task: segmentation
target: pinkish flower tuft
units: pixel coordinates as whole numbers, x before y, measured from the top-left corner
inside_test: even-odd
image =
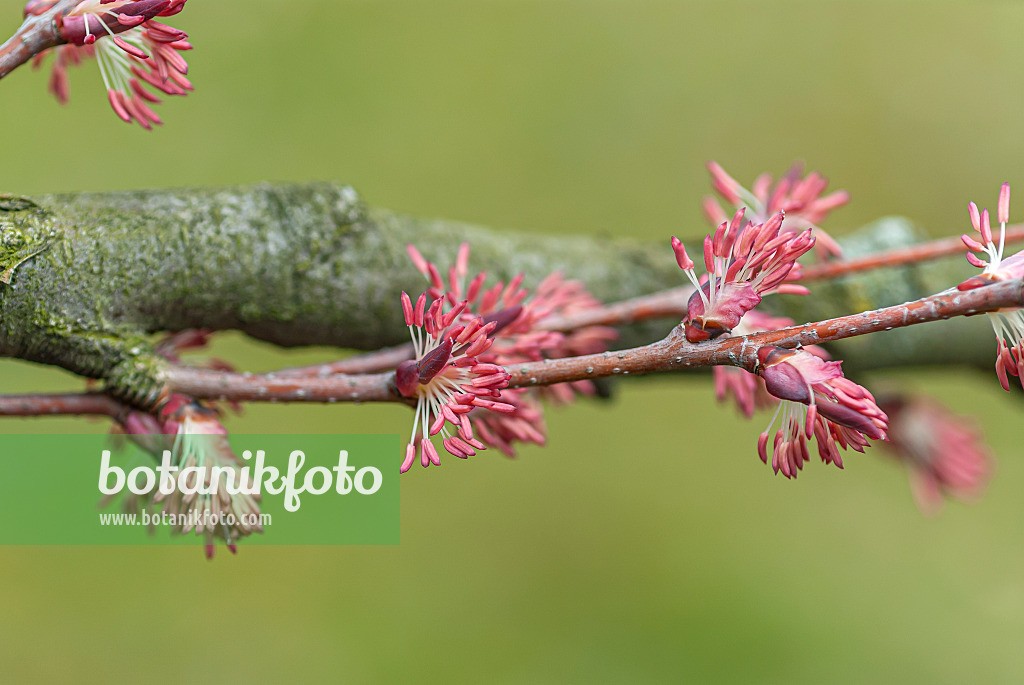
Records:
[[[689,299],[685,330],[686,339],[694,343],[716,338],[728,333],[737,326],[744,315],[760,303],[763,295],[775,292],[806,293],[806,289],[786,282],[799,277],[799,266],[796,260],[812,248],[816,241],[809,229],[799,234],[780,232],[784,217],[781,213],[760,224],[744,223],[744,212],[741,208],[730,221],[723,222],[713,234],[706,237],[704,243],[704,263],[708,275],[699,280],[682,243],[673,236],[672,245],[677,261],[684,271],[697,290]]]
[[[415,359],[404,362],[396,369],[395,386],[400,394],[417,402],[412,434],[400,472],[407,472],[419,455],[421,466],[440,465],[440,459],[431,437],[441,433],[443,448],[454,456],[464,459],[487,447],[476,438],[470,415],[475,410],[510,414],[516,412],[516,405],[503,401],[501,390],[509,385],[510,375],[502,366],[482,361],[481,357],[493,344],[492,336],[498,323],[478,317],[464,323],[459,320],[467,305],[464,301],[444,312],[444,299],[434,299],[428,307],[426,294],[422,294],[415,303],[403,291],[402,305],[406,323],[410,329],[415,351]],[[449,431],[449,424],[456,430]]]
[[[165,449],[172,452],[172,465],[180,469],[195,467],[205,468],[204,489],[210,489],[215,475],[218,480],[216,489],[208,494],[198,492],[186,494],[176,490],[168,496],[158,491],[145,496],[125,496],[125,508],[153,510],[158,506],[178,520],[192,521],[172,528],[173,532],[183,534],[193,533],[204,536],[206,555],[211,557],[215,539],[221,539],[234,554],[237,540],[254,532],[261,532],[259,495],[250,495],[243,491],[233,494],[228,491],[228,481],[252,489],[253,482],[244,480],[243,462],[234,454],[228,441],[227,433],[216,412],[203,406],[190,397],[174,393],[154,415],[138,411],[130,411],[121,422],[120,428],[128,438],[158,458]],[[221,514],[228,515],[233,524],[207,525],[211,521],[221,520]],[[195,487],[198,476],[194,476],[189,489]],[[224,470],[214,473],[210,467],[219,467]],[[226,471],[232,471],[235,476],[229,477]]]
[[[880,405],[889,417],[888,441],[883,445],[891,456],[906,465],[915,499],[920,509],[927,514],[937,514],[947,497],[970,501],[981,494],[992,472],[992,462],[978,429],[967,418],[955,415],[947,407],[925,397],[905,396],[894,396],[881,400]]]
[[[57,27],[62,37],[70,43],[79,46],[92,45],[99,39],[107,36],[114,37],[128,31],[160,16],[173,16],[182,10],[186,0],[84,0],[65,14],[55,17]]]
[[[965,234],[960,237],[969,250],[985,254],[988,259],[983,261],[971,252],[966,253],[969,264],[983,269],[982,273],[959,283],[958,290],[965,291],[1001,281],[1024,278],[1024,250],[1007,258],[1003,258],[1006,226],[1009,219],[1010,185],[1004,182],[999,193],[997,216],[1000,225],[997,245],[992,232],[989,210],[979,211],[977,205],[971,201],[968,208],[972,227],[981,241]],[[997,338],[996,373],[1002,387],[1009,391],[1008,374],[1017,377],[1024,387],[1024,311],[1018,308],[987,313]]]
[[[413,263],[431,285],[428,292],[433,298],[443,298],[452,306],[465,299],[468,304],[460,319],[467,321],[478,316],[496,324],[491,350],[480,357],[482,361],[507,366],[525,362],[601,353],[607,350],[610,342],[617,338],[617,330],[603,326],[588,326],[569,332],[552,331],[544,327],[545,319],[572,316],[600,306],[600,302],[593,297],[579,281],[565,279],[558,271],[545,277],[532,293],[522,286],[523,276],[519,274],[506,284],[501,280],[486,288],[487,273],[480,273],[469,280],[470,245],[464,242],[459,248],[454,267],[447,269],[447,281],[435,264],[425,259],[414,246],[408,245],[407,250]],[[593,395],[597,390],[590,380],[536,388],[527,393],[562,403],[572,402],[576,394]],[[532,431],[524,431],[513,428],[508,431],[509,436],[534,435]],[[492,416],[488,421],[492,424],[515,419],[506,416]],[[537,435],[543,435],[543,422],[534,421]],[[531,402],[532,414],[540,415],[540,404]],[[541,440],[525,440],[541,444]],[[483,440],[489,443],[485,434]]]
[[[794,164],[786,174],[775,183],[769,174],[763,174],[756,179],[750,191],[746,189],[715,162],[711,161],[707,165],[713,188],[734,212],[745,207],[752,222],[765,222],[773,215],[783,211],[785,220],[781,229],[783,233],[804,231],[809,228],[815,229],[818,254],[825,258],[841,256],[841,246],[819,227],[831,211],[849,202],[849,195],[845,190],[823,195],[829,181],[815,171],[803,177],[803,166],[799,163]],[[728,220],[729,214],[713,196],[707,196],[702,203],[704,213],[714,227]]]
[[[759,367],[758,371],[771,395],[782,401],[767,430],[760,435],[758,443],[759,456],[766,463],[771,429],[781,412],[782,418],[781,428],[775,433],[772,448],[772,466],[776,473],[782,472],[787,478],[795,478],[809,458],[808,440],[815,437],[820,458],[824,463],[834,463],[842,469],[842,462],[839,449],[849,447],[861,453],[868,444],[868,439],[885,440],[888,419],[865,388],[843,377],[839,362],[826,361],[809,352],[768,346],[758,350]]]
[[[62,17],[57,17],[58,29],[68,43],[40,54],[33,63],[38,66],[49,52],[55,53],[49,88],[62,105],[68,101],[69,93],[67,69],[90,57],[96,57],[107,91],[108,101],[115,113],[125,122],[136,122],[147,130],[163,122],[151,107],[162,101],[153,91],[169,95],[185,95],[194,88],[187,77],[188,65],[180,53],[192,49],[186,33],[156,21],[156,17],[173,16],[184,8],[186,0],[84,0]],[[25,11],[38,14],[49,9],[46,3],[29,3]]]

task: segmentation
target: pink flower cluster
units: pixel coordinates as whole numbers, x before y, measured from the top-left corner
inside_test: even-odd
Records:
[[[210,488],[213,472],[209,467],[235,470],[235,477],[231,482],[252,486],[243,479],[242,462],[234,453],[228,441],[227,432],[215,411],[203,406],[192,398],[181,394],[172,394],[161,406],[155,415],[139,411],[129,411],[120,424],[121,431],[130,439],[154,455],[160,455],[165,450],[171,450],[175,466],[183,470],[190,467],[205,467],[206,481],[203,487]],[[158,492],[151,495],[125,497],[125,508],[142,509],[160,505],[165,512],[200,522],[196,528],[178,527],[175,532],[185,534],[192,532],[204,536],[206,557],[213,557],[215,539],[222,539],[233,554],[237,551],[236,541],[240,538],[263,530],[259,524],[250,525],[249,521],[259,520],[259,496],[243,493],[231,494],[226,487],[220,486],[214,494],[184,493],[178,490],[169,495]],[[201,521],[219,519],[222,512],[233,514],[235,525],[203,529]]]
[[[841,246],[819,227],[831,211],[849,202],[849,195],[845,190],[823,195],[829,181],[815,171],[804,177],[802,164],[795,163],[786,174],[775,183],[770,174],[763,174],[755,180],[750,190],[746,189],[715,162],[711,161],[707,165],[713,188],[734,211],[745,207],[754,222],[764,222],[771,216],[781,212],[786,216],[782,232],[798,232],[811,228],[815,229],[819,254],[825,258],[841,256]],[[713,226],[728,220],[728,214],[714,196],[707,196],[703,202],[704,213]]]
[[[588,326],[568,334],[544,329],[541,324],[548,317],[572,315],[601,305],[580,282],[566,279],[558,272],[551,273],[541,281],[532,294],[522,286],[524,276],[518,273],[507,284],[499,280],[489,287],[484,287],[488,276],[486,272],[479,273],[467,282],[470,247],[468,243],[461,243],[455,263],[449,270],[447,283],[443,278],[437,266],[424,258],[414,246],[408,244],[407,251],[414,265],[428,280],[430,297],[444,299],[452,306],[464,299],[468,302],[465,316],[481,316],[499,323],[491,353],[495,362],[506,366],[520,362],[582,355],[603,352],[618,335],[614,329],[601,326]],[[590,385],[584,381],[578,388],[588,393]]]
[[[775,347],[764,347],[758,350],[758,373],[764,379],[766,390],[781,403],[767,430],[760,435],[758,449],[761,460],[767,463],[768,441],[772,440],[772,467],[776,473],[781,471],[787,478],[795,478],[809,458],[808,441],[812,436],[816,439],[819,456],[824,463],[833,463],[842,469],[842,460],[838,450],[849,448],[862,453],[869,439],[885,440],[888,423],[887,415],[880,409],[869,391],[843,376],[839,362],[827,361],[805,350],[791,350]],[[771,429],[781,412],[782,416],[781,428],[771,435]]]
[[[800,233],[781,232],[784,216],[781,212],[763,223],[744,222],[744,209],[739,209],[730,221],[723,222],[714,233],[705,237],[703,255],[707,275],[699,280],[682,241],[673,236],[671,242],[678,264],[697,289],[689,300],[685,331],[686,339],[694,343],[715,338],[728,333],[737,326],[744,315],[760,303],[763,295],[773,292],[806,293],[806,288],[786,282],[799,278],[799,265],[796,260],[814,246],[815,240],[809,229]]]
[[[586,326],[568,333],[546,329],[543,324],[547,319],[574,315],[601,305],[578,281],[565,279],[560,273],[553,273],[544,278],[533,292],[524,287],[522,273],[506,282],[500,280],[487,287],[487,274],[483,272],[469,279],[470,245],[464,242],[459,248],[454,264],[447,271],[447,278],[412,245],[406,246],[411,261],[427,280],[429,296],[452,307],[466,303],[457,319],[464,325],[479,317],[486,323],[494,323],[490,348],[479,355],[480,362],[505,367],[519,363],[604,352],[617,336],[615,329],[602,326]],[[546,398],[565,403],[573,400],[576,393],[589,395],[596,391],[593,382],[584,380],[534,389],[507,389],[502,391],[502,402],[513,407],[512,411],[501,412],[479,411],[471,414],[479,439],[488,446],[495,447],[510,457],[515,456],[515,443],[522,442],[543,445],[547,441],[540,398]]]
[[[412,467],[418,453],[422,466],[440,465],[440,459],[431,437],[441,433],[443,447],[455,457],[466,458],[487,447],[475,437],[468,414],[476,409],[502,413],[514,413],[517,406],[502,401],[501,390],[509,385],[510,375],[503,367],[481,361],[480,356],[491,347],[493,333],[498,324],[476,317],[465,323],[458,321],[468,305],[465,300],[444,312],[445,299],[434,299],[428,307],[426,294],[421,294],[415,304],[403,291],[402,304],[405,321],[410,330],[415,350],[415,359],[404,362],[395,371],[395,386],[402,396],[416,400],[416,413],[411,437],[401,469],[403,473]],[[455,428],[454,434],[448,428],[449,424]]]
[[[775,408],[778,402],[765,388],[763,378],[738,367],[722,365],[712,367],[712,372],[716,399],[720,402],[725,401],[731,396],[740,412],[748,419],[753,417],[755,409]],[[731,333],[735,336],[743,336],[761,332],[778,330],[794,325],[794,320],[787,317],[775,317],[756,310],[748,311]],[[824,360],[829,360],[831,356],[820,346],[806,346],[802,349],[815,355]]]
[[[992,472],[992,462],[979,431],[975,425],[965,418],[954,414],[945,406],[927,398],[901,395],[885,398],[879,403],[889,417],[888,441],[884,444],[890,454],[907,467],[914,496],[919,508],[927,514],[937,513],[947,496],[968,501],[978,496],[984,488]]]
[[[970,278],[959,284],[958,289],[964,291],[1001,281],[1024,278],[1024,250],[1007,258],[1003,257],[1005,242],[1006,225],[1009,219],[1010,186],[1005,182],[1001,188],[998,201],[997,218],[1000,225],[997,245],[993,234],[988,210],[980,211],[975,203],[969,203],[969,214],[973,230],[980,236],[980,241],[966,234],[960,237],[970,251],[983,253],[988,259],[984,260],[968,251],[967,259],[970,264],[984,270],[981,274]],[[987,314],[997,337],[997,351],[995,368],[1000,384],[1005,390],[1009,390],[1008,374],[1017,377],[1024,387],[1024,312],[1020,309],[1007,309]]]
[[[157,21],[155,17],[169,17],[181,12],[187,0],[84,0],[64,15],[56,17],[57,27],[67,44],[42,53],[34,60],[37,67],[49,52],[55,53],[49,89],[63,105],[69,98],[68,67],[80,64],[83,58],[96,57],[112,109],[125,122],[136,122],[147,130],[163,122],[150,106],[162,102],[153,91],[169,95],[185,95],[194,88],[187,77],[188,65],[180,53],[192,49],[186,33]],[[40,14],[51,8],[54,2],[35,2],[26,5],[26,14]]]

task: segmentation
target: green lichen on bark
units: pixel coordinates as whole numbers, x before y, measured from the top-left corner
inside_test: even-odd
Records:
[[[368,350],[403,342],[408,338],[398,303],[399,291],[421,292],[425,284],[406,256],[405,245],[414,242],[428,258],[449,265],[461,241],[473,244],[472,267],[506,279],[521,271],[533,285],[554,269],[585,282],[598,298],[608,303],[679,285],[684,281],[667,246],[593,237],[552,237],[492,231],[456,222],[417,219],[366,207],[350,187],[329,183],[261,184],[249,187],[55,195],[32,199],[0,197],[0,270],[13,268],[10,285],[0,285],[0,354],[60,366],[85,376],[104,379],[115,394],[137,404],[148,404],[161,392],[163,364],[148,341],[154,332],[192,328],[235,330],[282,346],[325,345]],[[846,281],[813,298],[778,297],[777,306],[801,322],[912,299],[949,287],[948,270],[911,282],[898,274],[899,286],[871,286],[873,276]],[[628,330],[624,344],[646,342],[665,333],[664,323]],[[854,365],[872,366],[873,349],[861,354],[853,349]],[[932,361],[945,362],[941,350],[932,350]],[[27,251],[42,249],[22,261]]]
[[[39,208],[28,198],[10,195],[0,195],[0,283],[9,285],[16,269],[27,260],[39,254],[48,248],[52,242],[55,234],[53,230],[26,231],[22,228],[27,223],[17,219],[36,214]]]

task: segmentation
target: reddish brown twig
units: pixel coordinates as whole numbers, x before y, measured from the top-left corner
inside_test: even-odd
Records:
[[[310,377],[326,377],[338,374],[362,374],[373,373],[395,369],[401,362],[413,358],[414,350],[411,343],[407,343],[374,351],[356,355],[337,361],[305,366],[285,368],[275,372],[275,376],[283,378]]]
[[[937,259],[943,257],[966,253],[966,247],[958,237],[941,239],[903,248],[899,248],[873,254],[860,258],[822,263],[803,267],[802,271],[801,282],[830,279],[879,268],[893,267]],[[1024,241],[1024,225],[1007,226],[1006,235],[1006,243]]]
[[[37,55],[48,49],[67,42],[59,34],[54,20],[58,14],[63,15],[78,4],[78,0],[60,0],[51,9],[40,15],[27,17],[15,34],[0,46],[0,79],[27,62]]]
[[[66,415],[91,415],[106,416],[117,419],[124,413],[126,407],[103,393],[81,393],[76,394],[34,395],[0,395],[0,416],[16,416],[20,417]]]
[[[685,315],[688,300],[693,291],[692,287],[686,286],[663,291],[583,311],[568,316],[550,317],[538,323],[538,329],[569,332],[590,326],[619,326],[656,318],[669,317],[681,318]],[[275,372],[275,376],[288,378],[299,377],[326,377],[337,374],[357,374],[374,373],[394,369],[403,361],[413,358],[414,352],[411,344],[404,344],[349,357],[345,359],[327,363],[281,369]]]
[[[612,353],[518,365],[509,368],[513,387],[525,387],[616,375],[641,374],[685,368],[719,365],[734,365],[753,372],[757,365],[757,350],[767,344],[789,348],[826,342],[923,323],[1006,308],[1024,306],[1024,287],[1019,279],[965,292],[953,291],[890,307],[813,323],[739,337],[730,337],[697,344],[688,343],[678,327],[665,339],[651,345]]]
[[[252,374],[207,370],[188,367],[172,367],[168,372],[168,383],[172,391],[198,398],[237,401],[283,402],[371,402],[406,401],[392,388],[393,373],[354,375],[337,374],[325,378],[292,376],[280,377],[275,373],[263,374]]]
[[[686,313],[688,301],[694,290],[691,286],[685,286],[671,289],[580,312],[572,315],[549,317],[539,322],[538,327],[545,330],[569,332],[590,326],[619,326],[657,318],[674,317],[681,319]]]
[[[1016,279],[964,292],[955,290],[895,306],[814,323],[739,337],[727,337],[695,344],[687,342],[678,326],[663,340],[647,346],[603,354],[519,364],[509,368],[512,387],[528,387],[620,375],[641,374],[718,365],[732,365],[754,372],[757,366],[757,349],[769,345],[791,348],[858,336],[917,324],[1009,308],[1024,307],[1024,283]],[[334,375],[324,378],[278,376],[274,374],[244,374],[173,366],[167,373],[170,390],[204,399],[274,402],[408,402],[395,391],[392,372],[367,375]],[[56,395],[0,396],[0,416],[34,416],[62,414],[120,416],[123,406],[102,394],[88,393],[80,395]]]
[[[733,365],[753,371],[757,363],[756,351],[767,344],[786,347],[815,344],[959,316],[1024,306],[1024,289],[1019,279],[964,292],[952,291],[904,304],[819,322],[740,337],[732,337],[695,344],[688,343],[677,328],[665,339],[647,346],[602,354],[518,364],[509,368],[513,387],[528,387],[619,375],[636,374],[718,365]],[[282,378],[272,375],[250,375],[178,368],[170,370],[169,381],[172,390],[202,398],[250,401],[403,401],[394,390],[392,373],[358,376],[333,376],[325,378]]]

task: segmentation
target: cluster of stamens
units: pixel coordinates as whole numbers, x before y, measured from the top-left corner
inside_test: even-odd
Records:
[[[683,243],[673,235],[671,242],[678,264],[697,289],[689,300],[684,332],[689,342],[698,342],[727,334],[740,323],[741,317],[760,303],[763,295],[773,292],[806,293],[806,288],[787,282],[798,278],[800,267],[796,260],[814,246],[815,240],[810,229],[800,233],[780,233],[784,217],[780,212],[761,224],[743,223],[745,210],[741,208],[730,221],[723,222],[712,235],[705,236],[703,255],[707,275],[699,280]]]
[[[464,300],[445,312],[443,299],[434,299],[428,307],[426,294],[421,294],[415,305],[404,291],[402,297],[403,313],[413,341],[416,359],[401,363],[395,373],[395,386],[402,396],[417,400],[412,434],[401,469],[403,473],[411,467],[419,453],[422,466],[440,465],[440,459],[431,437],[441,434],[443,447],[455,457],[468,458],[487,447],[475,437],[469,414],[476,409],[511,414],[517,407],[501,400],[501,390],[509,385],[510,375],[502,366],[481,361],[480,357],[491,347],[496,321],[486,322],[481,316],[465,322],[459,320],[468,303]]]
[[[816,439],[819,456],[826,463],[833,463],[843,468],[839,448],[863,452],[870,439],[885,440],[888,420],[868,390],[843,376],[839,362],[827,361],[805,350],[791,350],[768,346],[758,350],[758,374],[764,379],[767,392],[781,402],[767,429],[759,436],[758,451],[763,462],[768,463],[768,441],[772,439],[772,468],[792,479],[809,459],[808,442],[812,436]],[[781,413],[781,425],[772,438],[771,430]]]
[[[840,245],[819,227],[831,211],[846,204],[850,199],[847,191],[836,191],[823,196],[829,180],[814,171],[804,177],[802,164],[796,163],[776,183],[770,174],[759,175],[748,191],[718,164],[712,161],[707,166],[714,189],[734,211],[745,206],[754,222],[763,222],[781,211],[785,216],[782,232],[799,232],[812,227],[818,240],[817,249],[821,257],[840,257],[842,252]],[[715,197],[709,196],[703,200],[704,213],[713,226],[727,220],[728,216]]]
[[[981,237],[980,241],[966,234],[960,237],[970,251],[983,253],[988,259],[984,260],[969,251],[966,256],[969,263],[984,270],[981,274],[970,278],[959,284],[958,289],[964,291],[1001,281],[1024,278],[1024,250],[1007,258],[1003,257],[1005,243],[1006,225],[1009,219],[1010,185],[1004,183],[999,194],[997,218],[1000,225],[997,245],[994,238],[988,209],[980,212],[974,202],[969,203],[969,214],[973,229]],[[1017,377],[1024,387],[1024,310],[1013,308],[989,313],[988,317],[993,327],[997,340],[997,351],[995,368],[1000,384],[1005,390],[1009,390],[1008,374]]]
[[[153,91],[169,95],[185,95],[194,88],[187,77],[188,65],[180,53],[192,49],[186,33],[157,21],[156,17],[174,16],[184,8],[186,0],[84,0],[66,14],[55,17],[58,30],[67,43],[37,56],[35,63],[37,67],[49,52],[55,53],[50,82],[50,90],[61,103],[66,103],[69,95],[67,71],[87,57],[95,57],[99,65],[111,108],[125,122],[136,122],[146,129],[163,123],[151,106],[162,102]],[[50,9],[54,3],[36,1],[26,5],[26,14],[40,14]]]

